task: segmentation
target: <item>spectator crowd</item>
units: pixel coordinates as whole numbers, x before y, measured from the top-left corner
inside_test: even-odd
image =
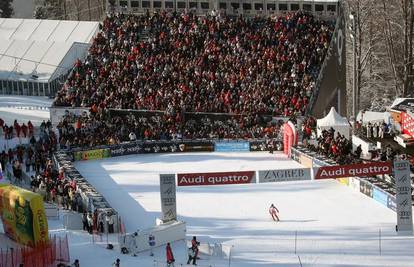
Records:
[[[29,137],[29,138],[33,136],[34,131],[34,127],[31,121],[30,120],[26,123],[28,124],[23,123],[21,124],[16,120],[15,119],[13,125],[8,126],[2,118],[0,118],[0,138],[9,139],[11,139],[15,137],[19,138],[22,137],[24,138]],[[47,126],[42,123],[42,124],[45,128]]]
[[[51,160],[53,152],[57,150],[58,139],[53,129],[50,121],[41,123],[39,134],[36,138],[32,133],[28,144],[24,145],[19,145],[12,149],[3,150],[0,154],[0,163],[3,170],[11,170],[14,178],[14,182],[18,185],[22,185],[30,183],[31,190],[42,195],[45,201],[53,202],[64,208],[69,209],[78,210],[82,207],[81,202],[80,195],[76,193],[76,183],[65,178],[63,169],[59,170],[55,169]],[[16,136],[20,136],[19,135],[15,126]],[[23,177],[30,177],[30,180]]]
[[[105,19],[94,41],[84,62],[77,61],[69,78],[55,99],[54,105],[61,106],[147,110],[160,110],[174,115],[183,111],[227,113],[255,115],[262,114],[291,116],[293,114],[304,114],[315,85],[315,81],[326,53],[333,31],[333,24],[325,21],[316,19],[311,15],[299,12],[274,18],[232,18],[224,15],[199,17],[190,13],[162,13],[148,14],[142,16],[118,14]]]
[[[203,115],[185,119],[180,116],[173,116],[163,113],[141,114],[139,115],[132,113],[125,115],[110,115],[106,110],[100,110],[96,113],[91,112],[89,115],[80,116],[74,119],[74,116],[65,116],[57,126],[60,138],[59,142],[61,148],[86,147],[101,145],[111,145],[126,141],[145,140],[171,140],[194,139],[208,138],[213,139],[242,139],[257,138],[274,139],[279,136],[283,121],[272,122],[260,116],[228,116],[224,119],[215,119],[214,117]]]

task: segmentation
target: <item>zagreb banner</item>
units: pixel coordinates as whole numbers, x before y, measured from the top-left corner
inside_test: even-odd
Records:
[[[310,168],[302,168],[300,169],[289,169],[269,170],[259,171],[258,173],[259,179],[259,183],[274,182],[294,181],[305,180],[311,180],[311,173]]]
[[[370,162],[372,163],[356,164],[348,165],[328,166],[320,167],[315,175],[315,179],[329,179],[347,177],[352,177],[356,176],[361,177],[368,177],[376,175],[390,174],[392,171],[392,167],[390,162]]]
[[[32,247],[43,244],[48,241],[48,224],[41,195],[23,189],[12,185],[0,184],[0,213],[5,233],[12,239],[21,244]]]
[[[212,185],[238,184],[255,183],[256,178],[255,171],[242,171],[238,172],[230,172],[208,173],[197,173],[181,174],[177,174],[178,180],[178,186],[189,186]]]

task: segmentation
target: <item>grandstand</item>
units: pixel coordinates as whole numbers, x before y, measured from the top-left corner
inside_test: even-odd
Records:
[[[99,22],[47,20],[19,19],[6,19],[0,18],[0,93],[7,94],[41,96],[53,96],[60,88],[62,83],[66,78],[69,72],[77,59],[81,60],[86,56],[87,50],[98,29]]]

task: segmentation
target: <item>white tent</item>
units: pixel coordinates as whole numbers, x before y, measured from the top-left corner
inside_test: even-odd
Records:
[[[331,109],[329,113],[328,113],[326,117],[317,120],[317,134],[318,138],[321,135],[323,130],[328,130],[331,128],[335,129],[335,135],[338,131],[341,135],[344,135],[348,140],[350,137],[350,125],[347,119],[345,118],[340,116],[336,111],[334,107],[331,107]]]

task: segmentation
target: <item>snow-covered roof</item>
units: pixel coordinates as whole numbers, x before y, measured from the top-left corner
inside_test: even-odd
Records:
[[[62,61],[68,54],[73,53],[72,58],[81,53],[79,49],[86,49],[86,45],[77,45],[90,43],[98,29],[99,22],[79,21],[39,20],[31,19],[0,19],[0,79],[5,80],[31,80],[33,74],[39,77],[35,80],[42,81],[48,81],[57,70],[61,72],[66,72],[71,66],[62,65]],[[75,45],[76,49],[72,49]]]
[[[357,121],[361,121],[361,119],[363,123],[372,122],[378,122],[380,121],[389,122],[389,121],[391,114],[388,112],[380,112],[366,111],[364,112],[359,112],[357,116]]]
[[[349,126],[349,123],[347,119],[343,117],[340,116],[336,111],[334,107],[331,107],[331,109],[329,113],[323,118],[322,119],[318,119],[317,122],[318,127],[323,126],[341,126],[341,125],[345,126]]]
[[[398,98],[394,100],[394,101],[390,108],[390,109],[402,111],[407,111],[414,112],[414,98]]]

